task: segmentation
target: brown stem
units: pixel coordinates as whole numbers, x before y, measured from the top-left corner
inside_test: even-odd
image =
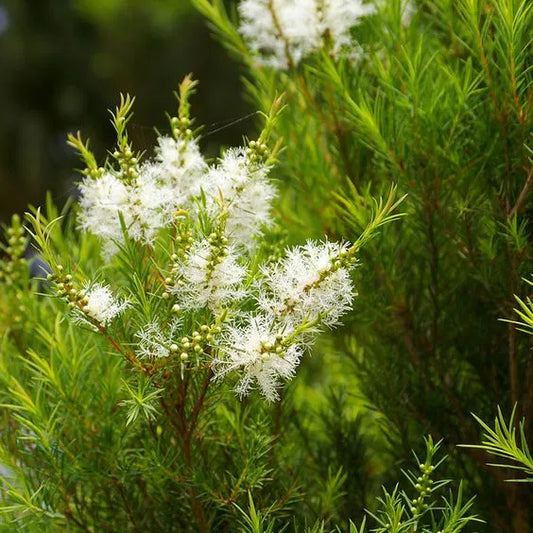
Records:
[[[190,488],[190,504],[198,526],[198,531],[202,533],[208,533],[209,528],[205,518],[204,508],[202,502],[198,499],[198,495],[193,485]],[[193,465],[193,459],[190,434],[188,434],[182,436],[183,442],[183,448],[185,461],[190,470],[192,471]]]
[[[194,463],[194,459],[192,451],[192,437],[199,418],[200,413],[205,401],[212,375],[210,368],[204,379],[201,391],[193,407],[188,422],[185,413],[189,379],[182,382],[179,391],[179,395],[175,410],[179,420],[177,422],[174,417],[170,415],[170,409],[166,408],[165,411],[170,417],[171,421],[174,420],[174,425],[177,429],[183,446],[184,461],[192,473]],[[189,493],[191,508],[196,520],[199,532],[206,533],[210,530],[205,518],[204,507],[198,496],[194,486],[191,486]]]
[[[76,518],[70,509],[71,508],[66,508],[68,509],[65,509],[63,514],[64,514],[66,518],[74,523],[79,528],[83,531],[87,533],[93,533],[91,532],[93,531],[83,524],[80,520]]]
[[[183,426],[176,420],[170,408],[162,396],[159,396],[159,402],[169,421],[173,427],[177,430],[179,434],[181,434]]]
[[[100,325],[98,329],[103,335],[106,339],[115,349],[118,352],[126,358],[128,358],[128,357],[117,342],[108,334],[106,329],[105,327]]]
[[[530,188],[533,183],[533,165],[529,170],[526,180],[517,200],[516,200],[515,204],[509,213],[508,218],[511,218],[517,214],[521,209],[527,197]]]
[[[130,506],[128,497],[124,490],[123,484],[115,478],[111,478],[112,484],[116,487],[123,502],[127,514],[134,531],[139,532],[142,530],[137,526],[132,510]]]
[[[211,369],[210,369],[204,380],[201,392],[199,397],[192,411],[189,424],[188,433],[189,438],[192,437],[193,432],[197,424],[200,412],[204,404],[208,389],[211,383],[212,379],[212,373]]]
[[[476,42],[479,50],[481,63],[485,74],[487,85],[491,99],[494,105],[495,109],[497,109],[497,99],[496,94],[492,86],[492,78],[486,54],[483,46],[483,42],[481,34],[477,23],[475,29]]]
[[[140,362],[134,352],[129,353],[124,351],[120,346],[108,333],[105,327],[101,325],[98,326],[98,331],[101,332],[104,337],[111,344],[115,350],[119,353],[129,362],[135,367],[146,375],[151,377],[152,373],[151,370]]]

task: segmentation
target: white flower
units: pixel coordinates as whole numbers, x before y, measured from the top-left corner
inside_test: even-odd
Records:
[[[170,225],[173,213],[179,208],[190,209],[193,220],[197,220],[202,216],[198,213],[201,196],[205,201],[206,214],[214,220],[224,212],[227,232],[234,242],[248,249],[253,248],[256,243],[254,239],[271,221],[271,203],[277,192],[268,179],[269,166],[258,163],[252,164],[244,149],[228,149],[217,165],[208,168],[194,139],[187,140],[159,137],[156,160],[137,167],[128,180],[122,180],[118,171],[108,170],[96,178],[85,178],[80,185],[80,206],[79,227],[99,237],[105,258],[115,255],[124,239],[121,217],[129,237],[136,241],[152,245],[160,229]]]
[[[124,300],[120,300],[114,297],[109,287],[98,283],[94,283],[87,288],[84,293],[86,300],[83,310],[86,314],[103,326],[107,326],[113,319],[129,306],[128,302]]]
[[[240,32],[248,43],[251,49],[257,56],[259,61],[266,65],[282,69],[287,67],[289,63],[289,56],[296,65],[306,54],[315,49],[320,37],[318,30],[318,17],[315,0],[242,0],[239,6],[239,10],[241,18]]]
[[[149,358],[163,358],[170,357],[172,342],[181,323],[177,320],[173,320],[168,327],[168,331],[164,332],[161,327],[157,322],[149,322],[143,329],[136,333],[136,336],[139,340],[137,353],[140,358],[148,357]]]
[[[152,244],[159,229],[170,224],[169,204],[173,197],[169,190],[161,186],[160,180],[159,169],[156,165],[147,164],[142,166],[136,179],[129,188],[129,218],[131,224],[127,224],[128,235],[133,239],[148,244]]]
[[[320,323],[330,327],[338,323],[341,316],[351,308],[354,295],[353,285],[348,270],[336,263],[340,257],[346,254],[347,245],[333,242],[316,243],[310,241],[306,245],[293,248],[288,251],[286,257],[274,264],[263,269],[263,278],[259,285],[258,304],[261,309],[276,316],[281,320],[297,325],[306,321],[313,321],[319,318]]]
[[[208,167],[201,153],[195,139],[176,139],[166,136],[158,138],[158,145],[156,149],[156,161],[159,168],[160,187],[166,188],[169,194],[170,208],[174,210],[185,207],[192,197],[200,196],[203,175]]]
[[[116,251],[116,242],[123,241],[123,236],[119,216],[119,212],[123,215],[126,225],[131,225],[131,219],[129,207],[130,195],[127,186],[110,172],[106,172],[99,179],[86,178],[79,184],[80,196],[79,203],[81,210],[78,222],[81,229],[96,235],[102,240],[105,255],[109,257]]]
[[[238,263],[238,256],[232,247],[226,248],[222,255],[207,240],[203,239],[194,243],[184,261],[178,267],[179,277],[177,284],[171,290],[176,296],[178,301],[183,309],[189,310],[200,309],[207,306],[213,311],[217,311],[219,304],[226,304],[241,299],[247,294],[241,285],[246,275],[246,269]]]
[[[220,355],[214,362],[215,379],[220,379],[232,371],[240,371],[243,375],[235,390],[241,397],[248,394],[256,385],[264,396],[272,402],[280,398],[277,389],[282,381],[288,380],[294,377],[296,369],[304,352],[303,344],[294,343],[289,346],[277,351],[275,347],[280,338],[288,334],[287,328],[277,325],[270,316],[248,316],[244,327],[229,326],[223,337],[219,347]]]
[[[129,236],[133,239],[148,244],[152,244],[158,230],[168,224],[170,219],[168,206],[171,198],[171,193],[160,184],[158,168],[152,164],[146,164],[139,168],[137,177],[129,184],[122,181],[110,171],[95,179],[85,178],[79,187],[81,193],[79,202],[81,209],[79,220],[79,227],[99,237],[102,243],[104,255],[108,258],[115,254],[118,250],[117,244],[124,241],[124,237],[120,219],[122,217]]]
[[[374,7],[359,0],[242,0],[239,5],[241,20],[240,31],[261,64],[281,69],[287,68],[291,62],[296,65],[306,56],[321,48],[324,43],[324,36],[328,35],[335,54],[339,53],[343,47],[352,43],[350,29],[357,24],[362,17],[374,12]]]
[[[223,207],[227,212],[226,230],[232,240],[248,248],[252,248],[256,242],[252,238],[259,235],[262,227],[268,226],[271,222],[271,204],[276,195],[276,191],[273,185],[268,180],[269,167],[263,164],[252,164],[243,148],[235,148],[227,150],[217,166],[211,167],[206,175],[203,190],[207,199],[207,208],[211,218],[215,218],[220,211],[221,199]]]

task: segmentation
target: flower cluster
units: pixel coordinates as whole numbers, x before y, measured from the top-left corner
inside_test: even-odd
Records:
[[[202,178],[207,169],[207,165],[200,151],[197,141],[193,138],[188,138],[179,133],[175,138],[167,136],[158,137],[156,151],[156,167],[161,189],[167,191],[171,209],[178,209],[190,203],[191,199],[198,196],[201,192]]]
[[[239,258],[234,247],[228,248],[227,237],[220,237],[213,233],[209,237],[195,242],[178,268],[179,276],[171,291],[183,309],[190,310],[201,309],[206,307],[216,312],[219,305],[238,300],[247,294],[241,286],[246,273],[245,268],[239,262]],[[217,240],[222,241],[221,245],[217,244]]]
[[[329,242],[319,243],[309,242],[305,245],[288,250],[286,257],[264,269],[259,293],[258,304],[261,309],[278,317],[282,321],[300,323],[304,321],[314,321],[321,317],[324,326],[332,326],[338,323],[341,316],[351,308],[354,292],[349,272],[345,267],[349,266],[346,260],[350,256],[348,245]]]
[[[171,226],[173,213],[180,210],[190,211],[195,215],[198,211],[198,204],[203,203],[203,210],[213,219],[223,212],[226,219],[226,230],[236,245],[251,249],[255,246],[257,236],[271,223],[271,203],[275,196],[275,189],[269,178],[270,167],[266,145],[252,141],[247,149],[243,148],[229,149],[217,163],[209,166],[200,153],[198,143],[189,130],[174,128],[174,137],[158,137],[155,151],[156,155],[154,160],[142,162],[128,146],[123,152],[118,151],[113,155],[119,165],[110,164],[93,172],[88,170],[85,177],[79,185],[80,196],[79,201],[80,208],[79,223],[80,228],[99,237],[105,257],[110,259],[118,250],[125,233],[133,240],[152,246],[160,229]],[[196,258],[201,261],[203,245],[196,250]],[[76,139],[71,137],[71,142],[80,148]]]
[[[137,177],[131,182],[121,180],[119,173],[109,169],[99,178],[86,177],[79,186],[80,194],[79,202],[81,209],[79,220],[80,228],[96,235],[102,240],[104,255],[108,258],[117,252],[119,243],[124,239],[123,224],[131,238],[147,243],[152,242],[159,228],[165,224],[170,200],[170,196],[167,191],[158,186],[159,177],[155,167],[151,165],[147,165],[138,169]]]
[[[227,150],[218,165],[211,167],[207,173],[205,181],[202,185],[203,190],[207,192],[208,208],[211,216],[218,214],[221,198],[227,213],[227,229],[235,241],[251,248],[254,244],[254,236],[257,237],[262,227],[268,227],[271,222],[271,204],[276,195],[276,191],[273,185],[268,179],[270,167],[257,157],[257,153],[264,154],[267,149],[265,145],[251,141],[249,149],[237,148]]]
[[[289,331],[271,316],[259,314],[249,315],[241,326],[232,325],[228,327],[220,344],[221,353],[215,367],[215,374],[218,379],[233,371],[240,371],[242,376],[236,388],[237,393],[241,396],[248,394],[257,384],[261,392],[268,400],[273,401],[279,398],[277,388],[281,380],[288,380],[292,378],[303,354],[305,347],[302,342],[291,342]]]
[[[303,58],[320,49],[326,44],[330,47],[332,53],[337,55],[352,43],[350,32],[351,28],[359,23],[361,18],[374,12],[375,6],[358,0],[242,0],[239,5],[241,20],[240,32],[261,64],[281,69],[297,65]]]
[[[129,144],[124,124],[128,118],[130,99],[126,98],[114,117],[119,142],[113,156],[115,162],[100,169],[85,144],[79,138],[70,138],[88,164],[81,187],[79,227],[99,236],[106,256],[117,253],[125,237],[151,246],[148,251],[156,270],[148,293],[130,300],[156,299],[157,312],[148,314],[144,305],[131,344],[142,365],[179,365],[180,371],[209,368],[216,380],[238,373],[236,389],[241,397],[257,387],[268,400],[277,400],[279,384],[292,378],[302,357],[322,329],[336,325],[352,304],[354,293],[349,270],[355,264],[354,248],[342,243],[312,242],[283,251],[276,250],[275,258],[265,256],[256,238],[270,227],[275,189],[269,179],[273,151],[268,146],[268,123],[258,140],[249,142],[244,148],[229,148],[216,163],[210,164],[203,159],[193,134],[182,94],[180,118],[171,118],[172,136],[158,138],[154,160],[143,162]],[[79,291],[72,286],[72,276],[65,276],[59,270],[53,277],[60,295],[66,297],[78,318],[102,331],[129,305],[115,298],[108,286],[95,283]],[[158,258],[170,258],[165,267],[157,263]]]
[[[327,242],[320,243],[309,242],[305,245],[289,249],[281,260],[262,268],[262,278],[256,282],[255,298],[257,305],[256,313],[247,314],[239,325],[231,325],[221,340],[219,358],[215,360],[216,375],[220,378],[233,370],[240,369],[243,374],[236,391],[241,395],[247,394],[256,384],[267,399],[273,401],[278,398],[277,388],[280,382],[293,376],[302,356],[312,343],[318,332],[324,327],[331,327],[338,323],[341,316],[351,308],[354,293],[349,271],[354,262],[354,249],[342,244]]]

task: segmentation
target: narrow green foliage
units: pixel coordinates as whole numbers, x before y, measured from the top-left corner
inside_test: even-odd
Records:
[[[90,149],[88,140],[84,142],[79,131],[75,135],[69,132],[66,143],[77,151],[86,168],[83,173],[93,178],[97,178],[100,174],[100,170],[97,164],[96,159]]]
[[[127,125],[133,115],[132,109],[135,99],[128,94],[120,94],[120,102],[116,107],[114,111],[110,111],[111,117],[111,122],[117,134],[117,145],[122,148],[126,148],[128,144]]]
[[[492,427],[475,415],[473,415],[482,428],[484,433],[483,439],[481,445],[468,445],[468,447],[481,449],[492,455],[505,459],[509,463],[502,464],[488,463],[492,466],[502,468],[519,470],[525,474],[525,476],[517,479],[510,479],[507,481],[522,482],[533,482],[533,459],[526,440],[525,431],[525,423],[523,419],[519,423],[515,420],[516,412],[516,405],[512,412],[508,422],[507,422],[499,406],[497,416]]]
[[[123,382],[129,397],[121,403],[123,405],[128,407],[126,426],[136,421],[140,414],[146,419],[150,420],[154,418],[157,412],[156,402],[163,390],[150,390],[151,386],[149,382],[145,380],[139,380],[137,384],[137,390],[133,390],[124,380]]]
[[[246,58],[248,54],[246,46],[243,40],[236,29],[234,24],[227,11],[223,0],[192,0],[195,6],[209,21],[212,27],[218,34],[223,41],[225,46],[240,59]]]
[[[6,230],[6,267],[10,288],[0,293],[0,312],[7,315],[12,303],[20,301],[17,329],[8,321],[1,324],[0,381],[0,411],[5,430],[0,435],[0,452],[6,480],[0,492],[5,523],[32,531],[85,530],[206,531],[210,530],[279,531],[314,524],[348,523],[341,511],[349,478],[339,456],[338,465],[323,464],[320,471],[307,472],[300,467],[311,459],[307,451],[288,453],[295,431],[282,432],[283,405],[272,406],[254,395],[243,400],[256,387],[273,402],[283,382],[295,377],[297,365],[334,310],[319,299],[336,297],[335,282],[345,291],[339,317],[352,300],[350,272],[363,245],[387,223],[397,219],[395,191],[376,203],[353,245],[314,241],[289,251],[283,246],[279,230],[269,235],[270,205],[275,191],[265,179],[280,154],[281,141],[274,131],[284,112],[283,98],[277,96],[263,117],[265,126],[256,139],[225,153],[219,163],[209,165],[200,155],[192,125],[189,100],[197,83],[187,76],[180,88],[178,117],[170,118],[174,136],[158,138],[157,158],[142,162],[130,143],[126,126],[131,117],[133,98],[124,95],[112,115],[118,146],[101,168],[80,135],[69,140],[86,161],[80,202],[59,211],[49,199],[43,208],[30,208],[25,229],[17,216]],[[303,268],[302,311],[290,294],[281,293],[279,305],[269,300],[285,288],[274,285],[292,252],[308,264],[315,254],[324,265],[310,264],[316,275]],[[205,182],[195,195],[184,190],[174,174],[187,181],[181,167],[192,161],[190,170]],[[32,282],[23,256],[30,238],[41,268]],[[255,236],[240,243],[234,233],[254,234],[255,215],[261,219],[256,232],[270,242],[267,247]],[[152,210],[151,201],[174,201],[174,193],[181,203]],[[145,236],[152,216],[162,221],[147,240]],[[316,491],[309,506],[301,504],[311,486]],[[236,180],[233,188],[223,187],[228,180]],[[301,275],[289,269],[282,277]],[[254,194],[246,200],[247,186]]]
[[[179,93],[176,95],[178,99],[179,103],[179,118],[190,118],[191,113],[190,112],[191,108],[190,104],[190,100],[191,96],[195,94],[198,81],[193,79],[192,75],[188,74],[183,80],[180,85],[179,89]]]
[[[408,494],[397,487],[391,492],[384,490],[383,495],[380,499],[380,509],[373,515],[378,526],[374,531],[381,533],[391,532],[404,533],[415,531],[424,531],[438,533],[443,531],[456,533],[465,529],[473,522],[481,522],[478,518],[470,513],[473,499],[463,503],[463,489],[460,483],[456,496],[450,491],[448,496],[440,495],[442,488],[447,485],[449,481],[437,481],[433,480],[435,470],[445,461],[445,457],[435,463],[435,458],[441,443],[434,444],[430,435],[426,440],[426,456],[424,461],[419,463],[419,472],[405,472],[405,474],[417,494],[413,499]],[[357,533],[363,533],[365,529],[365,522],[360,529]]]
[[[525,0],[438,0],[365,2],[355,15],[356,2],[281,2],[193,0],[225,46],[245,67],[244,88],[258,109],[259,133],[210,162],[202,156],[191,104],[198,83],[188,74],[180,85],[168,135],[158,133],[153,153],[137,152],[128,131],[135,99],[125,93],[110,116],[117,143],[101,162],[79,132],[67,139],[84,163],[79,198],[59,211],[49,197],[44,207],[30,209],[25,223],[17,216],[4,231],[0,262],[0,403],[1,530],[9,531],[190,531],[404,533],[530,533],[533,499],[523,484],[506,484],[495,466],[512,468],[533,479],[533,461],[525,438],[533,421],[533,356],[526,338],[517,331],[533,332],[533,307],[526,279],[533,272],[531,105],[531,4]],[[494,428],[482,421],[494,404],[515,408],[508,424],[499,409]],[[487,466],[480,449],[502,458],[506,464]],[[479,443],[479,424],[485,435],[481,444],[457,450],[456,442]],[[428,432],[422,453],[410,455]]]
[[[249,505],[246,511],[242,509],[235,503],[235,506],[242,516],[242,527],[241,531],[248,533],[272,533],[275,531],[282,531],[286,528],[278,529],[273,529],[276,527],[273,521],[268,522],[268,514],[264,515],[259,511],[256,510],[251,493],[249,493]]]

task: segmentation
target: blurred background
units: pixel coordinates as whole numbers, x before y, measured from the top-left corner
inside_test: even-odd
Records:
[[[173,94],[184,75],[191,72],[200,80],[199,90],[193,101],[197,125],[204,125],[203,147],[208,155],[216,155],[221,145],[237,144],[254,123],[251,110],[243,100],[238,68],[225,51],[211,38],[204,19],[197,14],[188,0],[0,0],[0,220],[6,221],[13,212],[24,212],[28,203],[40,204],[50,189],[59,205],[73,192],[79,176],[74,170],[80,166],[72,149],[66,145],[66,133],[81,130],[84,137],[88,137],[101,160],[112,146],[114,137],[107,111],[117,103],[121,91],[136,95],[135,114],[129,131],[137,147],[150,150],[155,140],[155,126],[160,132],[167,129],[166,111],[174,111],[177,105]]]

